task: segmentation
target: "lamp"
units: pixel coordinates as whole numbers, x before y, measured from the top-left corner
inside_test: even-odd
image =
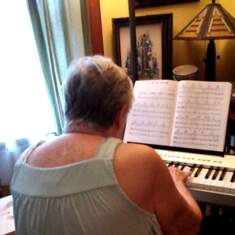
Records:
[[[216,75],[215,66],[216,68],[216,51],[214,39],[224,39],[235,38],[235,19],[219,4],[212,0],[212,3],[208,5],[204,8],[184,27],[182,31],[178,33],[175,37],[175,39],[194,40],[209,40],[205,62],[206,66],[205,67],[205,80],[210,81],[215,81]]]

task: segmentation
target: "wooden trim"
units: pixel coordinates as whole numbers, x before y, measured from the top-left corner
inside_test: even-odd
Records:
[[[101,21],[100,4],[99,0],[87,0],[87,4],[89,23],[90,36],[91,44],[91,53],[94,54],[98,54],[103,55],[104,53],[103,45],[102,26]]]
[[[136,3],[136,8],[149,7],[160,6],[165,5],[178,4],[194,2],[201,1],[199,0],[156,0],[158,1],[154,0],[137,0],[135,1]]]
[[[3,197],[10,195],[10,187],[7,185],[3,185],[1,186],[0,187],[0,198]]]
[[[138,64],[137,60],[138,54],[137,56],[136,37],[136,25],[135,6],[135,0],[130,0],[128,1],[129,11],[129,22],[130,40],[130,49],[131,47],[130,56],[131,72],[132,76],[131,77],[133,82],[136,82],[134,81],[138,80]]]

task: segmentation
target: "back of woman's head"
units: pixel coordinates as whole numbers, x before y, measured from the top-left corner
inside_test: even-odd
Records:
[[[111,127],[119,111],[126,105],[130,107],[132,100],[132,86],[130,81],[124,70],[112,62],[111,59],[101,56],[90,56],[88,57],[84,57],[78,60],[71,65],[65,87],[65,115],[68,122],[79,121],[90,123],[92,123],[101,128],[107,128]]]

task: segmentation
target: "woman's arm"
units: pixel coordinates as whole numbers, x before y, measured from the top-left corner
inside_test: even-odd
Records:
[[[194,213],[197,217],[201,218],[202,216],[200,209],[198,205],[192,196],[190,192],[187,188],[185,184],[187,180],[191,173],[190,171],[185,172],[180,170],[177,168],[171,166],[170,168],[169,166],[169,170],[174,183],[178,191],[185,200],[190,206]]]
[[[165,235],[195,235],[199,230],[202,217],[199,207],[184,184],[185,179],[187,178],[188,174],[174,168],[168,169],[163,161],[152,148],[144,145],[126,144],[121,144],[117,149],[114,164],[115,172],[120,185],[129,198],[145,210],[155,213],[158,220]]]
[[[162,227],[163,232],[168,235],[193,235],[198,233],[199,231],[202,218],[202,215],[198,205],[185,185],[185,182],[190,173],[184,172],[176,168],[172,167],[168,169],[165,165],[161,160],[157,160],[156,165],[155,192],[155,212],[158,219]]]

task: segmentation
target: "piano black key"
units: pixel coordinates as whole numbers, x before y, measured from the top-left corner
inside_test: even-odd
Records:
[[[186,165],[180,165],[178,168],[181,170],[183,170],[184,169]]]
[[[219,171],[218,167],[216,170],[215,168],[215,172],[212,177],[212,180],[215,180],[219,172]]]
[[[209,168],[209,169],[205,177],[207,180],[209,178],[211,173],[213,169],[213,167]]]
[[[234,170],[233,175],[231,179],[231,182],[235,182],[235,172]]]
[[[223,180],[226,172],[226,169],[223,169],[223,171],[219,179],[221,182]]]
[[[179,165],[179,164],[180,163],[176,162],[172,165],[177,168]]]
[[[194,177],[198,177],[198,176],[200,173],[202,169],[201,165],[196,172],[194,176]]]
[[[191,172],[193,172],[193,170],[194,170],[196,166],[194,164],[190,169]]]

